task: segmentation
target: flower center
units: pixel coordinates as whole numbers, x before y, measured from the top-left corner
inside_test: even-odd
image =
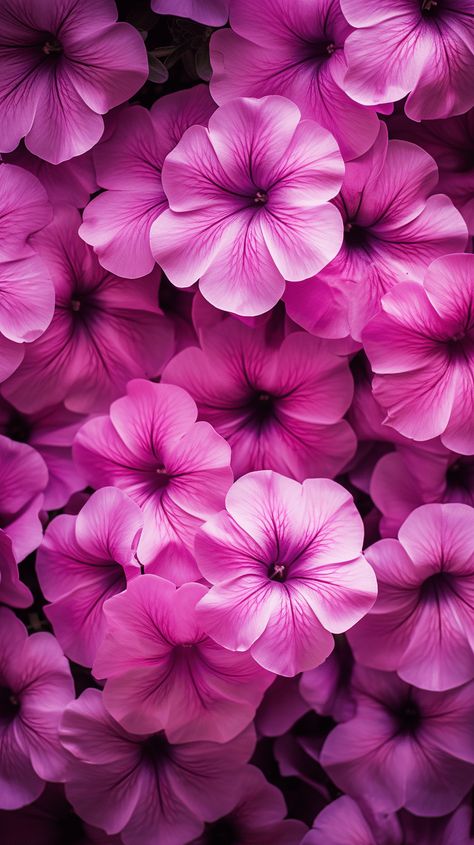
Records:
[[[415,702],[410,698],[403,703],[397,712],[397,716],[399,721],[401,731],[405,733],[413,733],[418,729],[422,722],[422,715],[416,702]]]
[[[263,205],[267,204],[268,196],[266,192],[262,190],[258,190],[255,195],[253,199],[254,204],[257,205]]]
[[[20,702],[11,689],[7,687],[0,686],[0,721],[5,721],[9,722],[13,720],[20,710]]]
[[[72,311],[77,312],[80,310],[81,306],[81,304],[80,300],[74,299],[72,300],[71,301],[71,307]]]
[[[421,6],[421,10],[423,14],[428,14],[433,13],[438,5],[438,0],[422,0]]]
[[[332,55],[336,50],[337,49],[335,44],[331,42],[332,43],[327,44],[326,48],[326,52],[328,55]]]
[[[353,248],[362,247],[366,241],[367,235],[365,228],[362,227],[351,221],[347,221],[344,226],[344,240],[347,245]]]
[[[270,580],[282,582],[286,580],[287,566],[283,564],[277,563],[272,563],[268,568],[268,576]]]
[[[49,35],[46,40],[42,47],[42,52],[47,56],[58,54],[62,53],[63,48],[59,40],[52,35]]]
[[[156,480],[156,484],[159,489],[166,487],[171,477],[164,465],[160,463],[155,468],[154,472]]]

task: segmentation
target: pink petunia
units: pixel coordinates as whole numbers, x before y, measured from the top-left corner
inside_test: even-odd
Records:
[[[11,810],[24,806],[37,798],[43,790],[46,780],[62,780],[65,772],[65,755],[59,741],[58,729],[59,721],[66,706],[74,697],[74,688],[68,663],[54,637],[48,633],[38,633],[28,637],[26,629],[10,610],[0,607],[0,808]]]
[[[27,443],[35,449],[43,459],[48,469],[48,483],[44,491],[44,506],[47,511],[65,506],[71,494],[85,487],[85,481],[72,459],[72,444],[74,437],[80,426],[86,420],[83,415],[73,413],[60,404],[32,415],[22,414],[6,401],[0,398],[0,434],[6,435],[13,440]]]
[[[91,194],[95,192],[98,188],[94,167],[92,152],[88,152],[57,165],[48,162],[30,153],[23,142],[12,152],[1,156],[5,162],[17,165],[36,176],[46,191],[51,204],[71,204],[78,208],[84,207],[88,202]]]
[[[406,115],[413,120],[444,118],[464,113],[474,105],[474,90],[472,84],[474,69],[474,6],[472,0],[450,0],[449,4],[440,0],[400,0],[395,4],[389,0],[367,0],[362,4],[356,0],[341,0],[342,11],[350,24],[357,29],[346,39],[345,50],[348,69],[343,81],[344,91],[357,101],[366,105],[391,102],[409,95],[405,107]]]
[[[210,50],[212,67],[211,90],[216,102],[222,104],[236,97],[245,96],[259,97],[274,94],[289,97],[299,108],[304,118],[313,119],[332,132],[345,158],[352,158],[366,152],[375,140],[379,124],[375,109],[364,106],[347,96],[343,82],[347,66],[344,51],[345,40],[352,30],[341,12],[339,0],[314,0],[313,4],[304,0],[263,0],[257,4],[251,0],[235,0],[231,4],[230,29],[221,29],[212,36]]]
[[[367,549],[365,553],[376,573],[379,586],[379,595],[371,612],[350,633],[349,638],[357,659],[366,665],[379,669],[396,670],[403,680],[429,690],[445,690],[474,679],[474,632],[472,624],[472,605],[474,590],[474,508],[464,504],[426,504],[413,511],[400,528],[397,539],[383,539]]]
[[[86,423],[76,437],[74,452],[78,465],[92,485],[112,484],[127,492],[142,509],[144,516],[144,528],[138,548],[139,560],[145,564],[154,562],[160,575],[159,558],[176,552],[176,568],[181,582],[200,577],[193,557],[194,535],[202,522],[220,509],[233,478],[230,466],[230,446],[205,422],[196,422],[197,408],[191,397],[181,387],[135,380],[127,385],[127,395],[112,403],[109,416],[98,417]]]
[[[329,804],[316,816],[312,828],[303,839],[301,845],[357,845],[403,845],[403,836],[399,820],[395,814],[374,814],[346,794]],[[417,841],[417,845],[422,844]]]
[[[237,654],[220,647],[203,632],[196,611],[196,604],[209,591],[203,584],[187,583],[177,589],[171,582],[154,575],[144,575],[129,584],[125,592],[108,600],[105,606],[105,635],[99,647],[93,667],[95,677],[107,679],[104,691],[104,703],[111,715],[129,731],[140,734],[164,730],[170,742],[185,742],[197,740],[225,742],[235,737],[251,722],[265,690],[273,682],[273,676],[258,666],[248,654]]]
[[[0,604],[4,604],[13,607],[27,607],[33,603],[33,597],[28,587],[22,583],[19,577],[18,566],[13,551],[11,539],[4,530],[0,530]]]
[[[143,517],[138,506],[121,491],[110,486],[93,493],[77,516],[62,514],[55,518],[48,527],[37,555],[36,570],[44,596],[51,602],[44,610],[52,625],[57,638],[68,657],[81,664],[91,666],[105,629],[103,606],[107,599],[125,589],[127,582],[141,573],[135,555],[139,534],[143,525]]]
[[[222,26],[227,22],[229,14],[229,0],[151,0],[152,9],[158,14],[175,15],[190,19],[212,27],[217,27]]]
[[[117,8],[111,0],[49,0],[46,4],[30,0],[2,0],[0,14],[0,152],[12,152],[24,136],[29,151],[55,165],[91,149],[101,137],[104,127],[103,114],[132,96],[148,78],[148,63],[144,43],[139,33],[129,24],[117,22]]]
[[[433,502],[458,502],[474,506],[474,456],[462,456],[451,452],[434,441],[429,448],[424,448],[424,444],[417,444],[413,446],[397,447],[395,451],[382,456],[375,465],[370,482],[370,494],[375,504],[381,513],[380,530],[382,537],[395,537],[401,525],[413,510],[421,505]]]
[[[174,285],[187,288],[199,279],[201,293],[216,307],[247,316],[258,315],[270,309],[281,298],[286,281],[300,281],[318,272],[337,254],[342,238],[342,226],[339,211],[328,201],[339,191],[344,168],[337,144],[330,133],[311,120],[302,120],[298,107],[285,97],[270,96],[260,99],[239,98],[220,107],[210,118],[208,130],[201,126],[190,127],[167,157],[162,168],[163,186],[170,206],[151,226],[152,253]]]
[[[441,194],[433,194],[438,180],[438,169],[435,161],[422,148],[404,141],[387,140],[387,129],[381,126],[377,142],[366,155],[346,165],[346,171],[341,191],[335,201],[344,222],[344,238],[342,247],[335,259],[314,279],[306,281],[291,294],[294,299],[299,290],[304,303],[308,294],[322,282],[334,286],[347,300],[346,308],[352,337],[360,340],[362,330],[372,316],[380,310],[380,297],[400,281],[422,281],[427,267],[434,259],[451,252],[463,252],[467,242],[467,230],[463,219],[449,198]]]
[[[159,270],[139,280],[129,281],[110,274],[101,267],[91,248],[86,245],[76,233],[81,220],[78,211],[69,206],[58,206],[52,223],[36,237],[34,243],[53,280],[56,293],[56,304],[51,324],[38,340],[27,346],[21,366],[2,386],[3,396],[23,412],[35,413],[63,401],[69,410],[81,413],[107,411],[111,400],[122,394],[128,379],[137,376],[156,377],[173,350],[172,329],[158,306]]]
[[[240,787],[238,802],[229,814],[212,823],[207,824],[202,835],[192,841],[191,845],[218,845],[223,842],[227,845],[300,845],[302,837],[306,831],[306,827],[302,822],[291,819],[285,819],[286,809],[283,797],[277,788],[266,781],[261,772],[256,767],[247,767],[245,778]]]
[[[343,487],[328,479],[308,479],[302,484],[270,471],[262,471],[248,474],[235,482],[226,497],[226,509],[208,521],[196,537],[196,554],[201,573],[214,586],[198,605],[203,627],[219,644],[236,651],[249,651],[255,660],[270,671],[289,676],[321,664],[332,651],[334,644],[332,634],[346,631],[372,607],[377,592],[374,572],[361,555],[363,531],[362,522],[350,495]]]
[[[349,407],[352,396],[352,380],[346,359],[333,354],[328,344],[301,332],[290,333],[278,344],[269,337],[265,327],[250,328],[232,317],[200,332],[201,349],[192,346],[182,351],[168,363],[163,374],[163,381],[177,384],[186,389],[197,403],[200,419],[208,420],[232,447],[232,466],[236,478],[252,470],[273,469],[300,480],[312,476],[333,476],[341,470],[355,451],[356,441],[351,429],[342,417]]]
[[[345,721],[354,714],[355,707],[350,687],[351,678],[354,665],[353,655],[344,637],[336,637],[334,650],[324,663],[314,669],[303,672],[299,681],[299,691],[304,701],[319,715],[331,717],[338,722]]]
[[[38,547],[42,538],[42,525],[39,517],[44,501],[44,491],[48,482],[48,471],[44,460],[32,447],[25,443],[16,442],[0,434],[0,530],[8,536],[12,543],[12,550],[16,561],[20,562]]]
[[[94,160],[98,184],[106,190],[92,200],[85,209],[79,232],[82,238],[93,247],[102,266],[113,273],[130,278],[137,278],[151,272],[155,264],[150,245],[150,226],[169,205],[161,183],[161,170],[166,156],[176,145],[188,127],[194,124],[206,124],[216,107],[211,98],[207,86],[199,85],[191,89],[174,93],[155,102],[149,111],[141,106],[135,105],[121,110],[111,136],[94,149]]]
[[[61,728],[61,741],[72,757],[66,776],[66,795],[76,811],[86,822],[101,828],[110,834],[121,833],[124,845],[183,845],[202,833],[205,822],[213,822],[231,810],[238,800],[240,788],[248,770],[246,764],[255,746],[255,734],[251,727],[227,744],[204,742],[170,744],[162,733],[140,736],[126,732],[107,714],[101,694],[97,689],[88,689],[66,709]]]
[[[447,692],[428,692],[406,684],[393,673],[376,671],[357,666],[355,670],[352,685],[357,708],[355,716],[332,730],[322,749],[321,762],[332,781],[352,797],[366,801],[375,813],[389,813],[404,807],[417,815],[440,816],[452,811],[474,783],[474,735],[467,728],[474,716],[474,685],[470,683]]]
[[[474,256],[458,254],[437,259],[430,265],[422,285],[409,282],[398,285],[382,298],[382,313],[376,316],[365,329],[363,337],[366,351],[375,374],[373,385],[374,396],[387,413],[385,422],[406,437],[423,442],[440,435],[443,445],[460,454],[473,454],[474,448]]]

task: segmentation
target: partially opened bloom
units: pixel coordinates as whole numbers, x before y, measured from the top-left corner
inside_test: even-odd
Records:
[[[227,21],[229,14],[229,0],[151,0],[152,9],[159,14],[176,15],[190,19],[212,27],[216,27],[223,26]]]
[[[251,722],[264,691],[273,682],[273,676],[258,666],[248,654],[238,654],[223,648],[205,635],[196,612],[196,604],[209,591],[203,584],[187,583],[177,589],[171,582],[154,575],[144,575],[129,584],[125,592],[108,600],[104,608],[106,620],[104,637],[93,665],[93,672],[97,678],[106,678],[104,702],[111,715],[128,730],[140,734],[164,730],[170,742],[202,740],[225,742],[236,736]]]
[[[395,673],[382,672],[357,666],[354,673],[352,686],[357,708],[355,716],[333,729],[326,740],[321,753],[321,763],[334,783],[354,798],[367,802],[374,813],[389,813],[404,807],[417,815],[440,816],[453,811],[474,783],[474,736],[469,727],[474,716],[474,686],[472,682],[448,692],[428,692],[409,685],[400,680]]]
[[[474,506],[474,456],[461,456],[450,451],[435,441],[428,448],[424,448],[424,443],[411,446],[398,446],[395,451],[382,456],[375,465],[370,482],[370,494],[375,504],[381,513],[380,530],[382,537],[395,537],[401,525],[413,510],[421,505],[433,502],[458,502]]]
[[[38,547],[42,538],[42,526],[39,516],[44,500],[43,494],[48,482],[48,470],[42,457],[30,446],[24,443],[16,442],[0,434],[0,530],[9,536],[12,542],[12,549],[16,561],[20,562]]]
[[[354,662],[352,652],[344,637],[337,637],[335,641],[335,648],[329,657],[319,666],[314,669],[303,672],[299,681],[299,691],[304,701],[318,714],[324,716],[329,716],[338,722],[345,721],[353,715],[355,708],[350,686]]]
[[[136,104],[120,111],[112,136],[94,149],[94,164],[99,185],[107,189],[92,200],[84,211],[80,234],[85,241],[93,246],[103,267],[121,276],[137,278],[150,272],[155,264],[150,245],[150,226],[168,205],[161,181],[161,170],[166,156],[176,145],[187,128],[194,124],[205,124],[216,107],[211,98],[207,86],[199,85],[191,89],[177,92],[156,101],[150,110]]]
[[[56,296],[54,315],[48,328],[37,341],[28,345],[20,368],[2,387],[3,395],[21,411],[33,413],[63,401],[69,410],[83,413],[107,410],[111,401],[122,393],[129,378],[136,376],[156,377],[172,351],[172,329],[158,306],[158,290],[160,275],[158,269],[148,276],[132,282],[112,275],[102,268],[92,250],[78,237],[79,211],[69,206],[58,206],[52,223],[35,238],[35,245],[53,280]]]
[[[171,745],[161,733],[141,737],[127,732],[107,714],[101,694],[97,689],[87,689],[65,712],[61,729],[61,741],[72,757],[66,777],[66,795],[78,814],[87,822],[103,829],[109,834],[120,833],[125,845],[183,845],[203,832],[205,822],[214,821],[232,809],[238,799],[240,786],[246,775],[246,763],[253,751],[255,740],[254,729],[248,728],[229,743],[194,742]]]
[[[320,281],[333,285],[346,297],[348,320],[352,336],[359,340],[363,328],[371,317],[380,310],[380,297],[399,281],[421,281],[430,262],[446,253],[463,251],[467,242],[467,229],[461,215],[447,196],[433,193],[438,182],[438,170],[435,160],[418,146],[404,141],[387,140],[387,129],[381,126],[377,142],[365,156],[347,164],[341,192],[334,201],[340,212],[344,223],[344,240],[338,255],[316,278],[302,283],[301,292],[304,301],[307,292],[314,288],[316,296]]]
[[[413,120],[444,118],[466,112],[474,103],[472,80],[474,69],[474,21],[472,0],[450,0],[449,4],[441,0],[400,0],[395,4],[389,0],[362,4],[356,0],[341,0],[342,11],[351,25],[357,29],[345,42],[345,52],[348,68],[343,83],[345,91],[358,102],[368,105],[391,102],[409,95],[405,107],[406,114]]]
[[[241,784],[237,803],[230,813],[214,822],[206,824],[204,831],[198,838],[194,839],[190,845],[217,845],[221,843],[228,845],[300,845],[302,837],[306,831],[306,827],[302,822],[291,819],[285,819],[286,813],[285,802],[281,793],[276,787],[267,782],[261,772],[255,766],[247,767],[245,777]]]
[[[232,480],[230,465],[230,446],[205,422],[196,422],[197,409],[193,400],[182,388],[172,385],[157,384],[143,380],[132,380],[127,387],[127,395],[112,403],[109,416],[98,417],[86,423],[76,437],[74,453],[80,467],[91,484],[97,487],[110,483],[127,492],[142,509],[144,516],[144,528],[138,548],[140,562],[147,564],[161,553],[168,553],[178,548],[183,568],[187,569],[189,581],[199,576],[192,555],[195,532],[204,520],[220,509]]]
[[[201,126],[191,126],[165,160],[162,171],[163,185],[170,205],[151,226],[152,253],[174,285],[186,288],[199,279],[202,295],[218,308],[249,316],[263,313],[276,304],[284,290],[285,281],[300,281],[316,273],[334,257],[341,243],[342,229],[340,213],[328,202],[340,188],[344,168],[337,144],[330,133],[311,120],[302,120],[298,107],[285,97],[270,96],[260,99],[239,98],[222,106],[210,117],[208,130]]]
[[[336,356],[326,343],[301,332],[290,333],[279,345],[271,342],[265,327],[250,328],[232,317],[200,332],[201,350],[189,346],[169,362],[163,374],[163,381],[177,384],[186,389],[197,403],[200,418],[208,421],[229,443],[232,449],[232,467],[236,477],[253,470],[272,469],[302,480],[309,476],[333,476],[341,470],[355,451],[356,441],[350,426],[341,418],[349,407],[352,396],[352,379],[346,359]]]
[[[14,607],[26,607],[33,603],[33,597],[28,587],[22,583],[19,577],[18,566],[13,553],[12,542],[9,536],[2,529],[0,532],[0,603]]]
[[[468,455],[474,453],[474,256],[458,254],[439,258],[430,265],[422,285],[408,282],[398,285],[382,298],[382,310],[365,329],[363,337],[365,348],[374,372],[373,389],[375,397],[387,413],[385,422],[407,437],[423,442],[439,435],[444,445],[456,452]]]
[[[400,528],[398,539],[383,539],[367,549],[365,553],[375,570],[379,586],[379,595],[372,610],[348,636],[357,659],[370,667],[397,671],[401,678],[422,688],[434,690],[450,689],[474,678],[474,631],[472,621],[472,598],[474,594],[474,508],[463,504],[426,504],[413,511]]]
[[[249,650],[256,661],[271,671],[290,676],[318,665],[330,654],[334,645],[332,634],[345,631],[363,616],[373,604],[376,593],[376,581],[373,571],[361,555],[363,531],[362,522],[350,495],[343,487],[328,479],[308,479],[301,484],[269,470],[249,474],[236,481],[226,496],[226,509],[208,521],[196,537],[196,555],[201,572],[213,586],[198,606],[203,627],[218,643],[237,651]]]
[[[390,137],[412,141],[425,149],[436,161],[439,171],[438,189],[450,197],[465,219],[470,234],[474,236],[474,161],[472,153],[474,146],[474,108],[465,114],[443,120],[424,121],[417,123],[408,119],[402,114],[394,115],[388,124]]]
[[[134,28],[125,23],[117,23],[117,8],[112,0],[84,0],[79,4],[73,0],[52,0],[45,5],[31,0],[3,0],[0,11],[0,152],[11,152],[24,136],[27,148],[36,155],[55,164],[87,151],[100,139],[105,125],[101,115],[133,95],[146,80],[148,73],[147,55],[142,38]]]
[[[137,542],[144,520],[138,506],[121,491],[111,487],[104,487],[92,495],[77,516],[66,514],[59,515],[49,525],[37,555],[36,570],[43,594],[52,603],[45,608],[45,612],[64,651],[73,660],[81,664],[91,666],[104,631],[103,605],[108,598],[125,589],[127,581],[140,574],[140,567],[135,557]]]
[[[59,741],[58,730],[59,721],[66,706],[74,697],[74,688],[68,663],[54,637],[48,633],[38,633],[28,637],[27,630],[11,611],[0,607],[0,807],[4,809],[15,809],[30,803],[40,795],[47,780],[62,780],[65,768],[65,755]]]
[[[290,5],[284,0],[265,0],[257,4],[251,0],[236,0],[231,4],[230,29],[221,29],[212,36],[210,50],[212,68],[211,89],[213,96],[219,104],[240,96],[258,97],[273,94],[287,96],[299,107],[304,118],[314,119],[333,133],[345,158],[351,158],[364,153],[375,140],[379,123],[375,109],[359,104],[345,94],[343,81],[346,70],[344,44],[348,35],[353,31],[342,14],[339,0],[316,0],[312,3],[302,0],[293,0]]]
[[[27,443],[39,453],[46,464],[48,472],[48,482],[44,492],[44,506],[46,510],[56,509],[64,506],[72,493],[86,486],[82,476],[72,459],[72,443],[77,430],[86,418],[82,415],[73,413],[60,404],[43,410],[35,414],[23,414],[15,409],[11,404],[0,398],[0,433],[14,440]]]

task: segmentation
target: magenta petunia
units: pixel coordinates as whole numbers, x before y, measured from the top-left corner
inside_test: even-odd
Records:
[[[387,129],[382,126],[376,143],[366,155],[347,164],[341,191],[335,201],[344,222],[344,238],[342,247],[335,259],[314,279],[304,282],[293,295],[293,299],[300,289],[303,302],[322,281],[335,286],[346,299],[348,320],[352,336],[359,340],[363,328],[371,317],[380,310],[380,297],[399,281],[422,281],[427,267],[434,259],[451,252],[462,252],[467,244],[467,229],[462,217],[448,197],[434,192],[438,179],[437,163],[421,148],[405,141],[387,140]]]
[[[380,532],[382,537],[396,537],[400,526],[413,510],[421,505],[433,502],[458,502],[474,506],[474,456],[463,456],[449,451],[435,440],[428,445],[398,446],[395,451],[384,455],[377,461],[370,482],[370,495],[382,515],[380,522]]]
[[[190,19],[212,27],[217,27],[222,26],[227,22],[229,14],[229,4],[230,0],[151,0],[152,9],[158,14],[175,15]]]
[[[329,716],[338,722],[345,721],[354,715],[355,707],[350,685],[354,662],[352,652],[345,638],[337,637],[335,641],[335,648],[329,657],[319,666],[314,669],[303,672],[299,681],[299,691],[304,701],[317,713],[323,716]]]
[[[76,437],[74,453],[80,467],[91,484],[97,487],[111,483],[128,493],[142,509],[144,516],[144,528],[138,548],[140,562],[147,564],[151,561],[158,565],[157,556],[176,553],[181,581],[200,577],[192,554],[195,532],[202,522],[220,509],[233,478],[230,466],[230,446],[205,421],[196,422],[197,408],[191,397],[181,388],[173,385],[156,384],[142,380],[132,380],[127,387],[127,395],[112,403],[109,416],[98,417],[86,423]]]
[[[413,120],[444,118],[464,113],[474,105],[474,90],[472,84],[474,69],[474,6],[472,0],[438,0],[400,0],[395,4],[389,0],[367,0],[362,4],[356,0],[341,0],[342,10],[347,20],[357,30],[346,39],[345,50],[348,69],[343,81],[343,88],[349,96],[366,105],[391,102],[408,96],[405,106],[406,115]]]
[[[104,702],[111,715],[129,731],[140,734],[164,730],[170,742],[185,742],[197,740],[225,742],[235,737],[251,722],[265,690],[273,682],[273,675],[257,665],[249,655],[232,652],[219,646],[203,632],[195,605],[209,591],[203,584],[187,583],[177,589],[171,582],[154,575],[144,575],[129,584],[125,592],[108,600],[104,607],[106,620],[104,637],[93,665],[94,676],[105,679]]]
[[[250,328],[232,317],[200,331],[201,350],[191,346],[182,351],[168,363],[163,374],[163,381],[178,384],[189,392],[197,404],[200,418],[208,421],[229,443],[232,449],[232,466],[236,478],[252,470],[273,469],[300,480],[312,476],[335,476],[354,454],[356,441],[350,426],[341,418],[349,407],[352,396],[352,379],[346,359],[333,353],[329,345],[302,332],[291,333],[279,343],[269,336],[266,327]]]
[[[199,85],[191,89],[174,93],[155,102],[149,111],[141,106],[135,105],[121,110],[111,136],[93,150],[97,182],[106,190],[92,200],[84,211],[83,221],[79,231],[82,238],[93,247],[103,267],[114,273],[129,278],[137,278],[151,272],[155,264],[150,245],[150,226],[169,205],[161,183],[161,170],[166,156],[176,145],[188,127],[195,124],[206,124],[216,107],[211,98],[207,86]]]
[[[23,412],[35,413],[64,400],[67,409],[80,413],[107,411],[111,400],[122,394],[128,379],[137,376],[156,377],[173,349],[172,328],[158,307],[158,290],[160,275],[158,269],[143,279],[130,281],[112,275],[102,268],[92,250],[79,237],[77,231],[81,220],[78,211],[69,206],[58,206],[52,223],[36,237],[34,243],[53,280],[56,294],[56,304],[53,318],[48,328],[37,341],[27,346],[21,366],[2,386],[3,396]]]
[[[344,795],[329,804],[316,816],[312,828],[303,839],[301,845],[358,845],[403,845],[404,841],[400,823],[395,814],[372,814],[362,803],[361,805],[348,795]],[[417,839],[417,845],[421,844]]]
[[[30,152],[55,164],[88,151],[100,138],[104,129],[103,114],[132,96],[148,78],[148,65],[145,47],[140,34],[129,24],[117,22],[117,10],[113,0],[49,0],[48,4],[32,0],[3,0],[0,11],[0,152],[12,152],[23,137]]]
[[[77,516],[63,514],[54,519],[48,527],[37,555],[36,570],[44,596],[51,602],[44,610],[52,625],[57,638],[68,657],[81,664],[91,666],[105,629],[103,606],[107,599],[125,589],[127,582],[141,573],[135,554],[139,535],[143,525],[143,517],[138,506],[121,491],[111,487],[103,487],[90,497]]]
[[[223,842],[227,845],[300,845],[302,838],[306,831],[306,826],[300,821],[286,818],[286,806],[280,791],[274,786],[267,782],[261,772],[255,766],[247,767],[245,777],[240,786],[238,802],[229,814],[212,823],[206,824],[203,834],[192,841],[189,845],[218,845]]]
[[[375,375],[373,382],[374,395],[387,414],[385,422],[403,435],[423,442],[439,435],[444,445],[457,453],[470,455],[474,450],[474,256],[458,254],[439,258],[430,265],[422,285],[409,282],[398,285],[382,298],[382,310],[365,329],[363,337],[366,351]]]
[[[289,676],[321,664],[334,648],[333,634],[345,631],[357,622],[372,606],[376,593],[376,580],[371,568],[361,555],[363,525],[350,495],[343,487],[328,479],[308,479],[302,484],[268,470],[249,474],[236,481],[226,496],[226,509],[208,521],[196,537],[196,555],[201,572],[213,586],[197,607],[204,630],[225,647],[237,651],[249,650],[255,660],[270,671]]]
[[[470,235],[474,236],[474,160],[472,152],[474,147],[474,108],[465,114],[444,120],[424,121],[417,123],[409,120],[402,114],[395,114],[388,124],[389,133],[392,138],[399,138],[416,143],[427,151],[436,161],[439,171],[438,189],[450,197],[465,219]]]
[[[285,97],[269,96],[260,99],[240,98],[221,106],[210,118],[208,130],[201,126],[190,127],[167,157],[162,168],[163,186],[170,206],[151,226],[152,253],[174,285],[187,288],[199,279],[201,292],[215,307],[248,316],[264,313],[281,299],[286,281],[300,281],[318,272],[337,254],[342,238],[341,216],[335,206],[328,202],[339,190],[344,170],[342,158],[333,136],[312,120],[302,120],[298,107]]]
[[[66,795],[76,811],[86,822],[101,828],[110,834],[121,833],[124,845],[183,845],[202,833],[205,822],[213,822],[231,810],[239,798],[239,790],[248,770],[246,763],[254,750],[255,734],[250,727],[229,743],[198,742],[170,744],[162,733],[140,736],[126,732],[107,714],[101,694],[97,689],[88,689],[66,709],[61,728],[61,739],[71,758],[66,778]]]
[[[20,580],[17,563],[13,552],[12,541],[4,530],[0,530],[0,604],[23,608],[27,607],[33,603],[33,597],[29,588]]]
[[[35,449],[25,443],[16,442],[0,434],[0,529],[11,539],[13,553],[16,561],[20,562],[39,547],[42,537],[42,527],[40,515],[44,500],[44,491],[48,482],[48,472],[45,462]]]
[[[445,690],[474,679],[474,631],[472,621],[472,607],[474,592],[474,508],[464,504],[425,504],[412,512],[400,528],[397,539],[383,539],[367,549],[365,553],[376,573],[379,586],[379,595],[371,612],[348,635],[357,659],[366,665],[379,669],[396,670],[403,680],[428,690]]]
[[[353,30],[342,13],[339,0],[316,0],[312,3],[302,0],[263,0],[257,4],[251,0],[235,0],[231,4],[230,29],[222,29],[212,36],[210,50],[212,67],[211,88],[213,96],[219,104],[240,96],[258,97],[274,94],[289,97],[299,108],[304,118],[313,119],[332,132],[345,158],[352,158],[366,152],[376,138],[379,124],[375,109],[364,106],[347,96],[343,82],[347,67],[344,51],[345,40]]]
[[[74,689],[69,666],[55,638],[49,633],[38,633],[28,637],[26,629],[10,610],[0,607],[0,808],[11,810],[24,806],[37,798],[43,790],[46,780],[62,780],[65,772],[65,755],[59,741],[58,729],[59,721],[66,706],[74,697]]]
[[[73,413],[60,404],[34,414],[23,414],[15,409],[11,404],[0,398],[0,433],[14,440],[27,443],[35,449],[43,459],[48,469],[48,483],[44,491],[44,505],[46,510],[64,507],[71,494],[85,487],[85,481],[72,459],[72,445],[74,437],[85,418],[83,415]]]
[[[17,165],[36,176],[46,191],[50,202],[54,205],[59,204],[70,204],[78,208],[84,207],[88,202],[91,194],[95,192],[98,188],[94,166],[92,151],[88,152],[57,165],[48,162],[30,153],[23,142],[12,152],[7,154],[3,154],[2,158],[5,162]]]
[[[393,673],[376,671],[357,666],[354,673],[352,686],[357,708],[353,718],[335,727],[330,733],[322,749],[321,763],[331,779],[352,797],[366,801],[374,812],[385,813],[404,807],[417,815],[441,816],[455,809],[474,782],[474,734],[467,728],[474,716],[474,685],[470,683],[447,692],[427,692],[405,683]]]

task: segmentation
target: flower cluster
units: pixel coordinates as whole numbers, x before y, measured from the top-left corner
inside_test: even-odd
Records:
[[[474,845],[474,181],[474,0],[116,0],[1,0],[0,16],[0,845]]]

